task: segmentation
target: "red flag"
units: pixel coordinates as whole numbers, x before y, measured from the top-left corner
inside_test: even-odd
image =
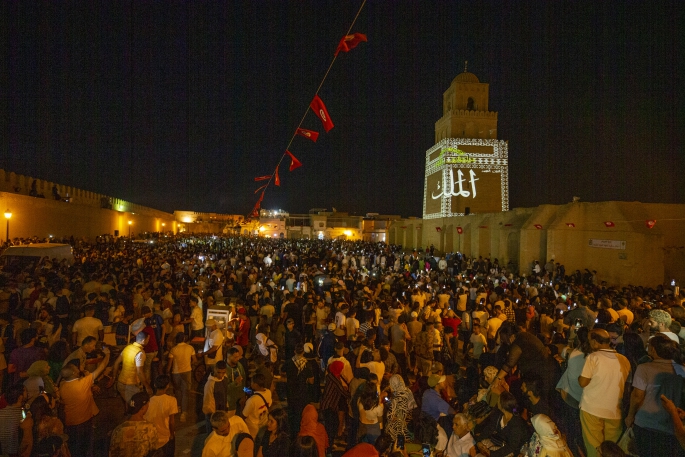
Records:
[[[650,229],[652,229],[656,223],[656,220],[646,220],[646,226]]]
[[[256,208],[259,208],[261,206],[261,202],[263,201],[264,196],[264,192],[263,190],[256,204]]]
[[[542,225],[538,224],[535,224],[534,227],[539,230],[540,229],[542,229]]]
[[[569,227],[575,228],[575,224],[571,222],[567,222],[566,225]]]
[[[337,56],[340,51],[347,52],[354,48],[361,42],[367,42],[367,38],[365,34],[357,33],[352,34],[344,36],[341,40],[336,50],[335,55]]]
[[[271,178],[271,175],[264,175],[266,176],[255,177],[255,182],[260,181],[267,180]]]
[[[510,223],[509,223],[508,224],[504,224],[505,227],[509,227],[514,225]]]
[[[463,233],[463,228],[460,226],[459,226],[456,228],[458,233],[461,234]]]
[[[605,221],[604,224],[607,227],[615,227],[615,225],[613,221]]]
[[[406,226],[401,226],[402,229],[406,229],[408,227]]]
[[[318,95],[316,95],[310,104],[311,108],[316,115],[322,122],[325,131],[328,132],[334,127],[334,125],[323,102]]]
[[[266,184],[262,186],[255,190],[254,193],[255,194],[266,187],[267,186]]]
[[[290,156],[291,160],[291,164],[288,171],[292,171],[297,168],[303,165],[301,163],[290,151],[286,150],[286,153]]]
[[[280,178],[278,173],[278,169],[280,165],[281,164],[279,164],[276,169],[274,175],[274,183],[276,186],[280,186]]]
[[[316,142],[318,138],[319,134],[318,132],[305,129],[301,128],[297,128],[296,134],[307,138],[314,142]]]
[[[437,232],[441,232],[441,227],[435,227]]]

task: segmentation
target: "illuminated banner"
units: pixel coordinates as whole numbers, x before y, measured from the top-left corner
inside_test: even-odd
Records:
[[[626,241],[612,240],[589,239],[589,247],[602,248],[609,249],[626,250]]]
[[[468,209],[470,213],[483,213],[508,211],[508,142],[497,140],[469,139],[445,139],[426,152],[426,169],[424,193],[424,206],[423,217],[427,219],[464,215]]]

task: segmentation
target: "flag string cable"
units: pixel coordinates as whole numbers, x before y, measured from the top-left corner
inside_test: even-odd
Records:
[[[283,152],[273,172],[264,186],[260,187],[255,193],[259,190],[263,188],[262,197],[270,185],[275,176],[280,165],[287,154],[287,152]],[[323,85],[338,56],[338,52],[336,51],[333,58],[320,83],[315,92],[315,96],[317,96]],[[289,141],[285,149],[287,151],[288,151],[295,137],[310,109],[310,105],[308,105],[303,115]],[[348,30],[345,36],[349,35],[361,12],[365,5],[366,0],[363,1],[348,29]],[[257,204],[256,204],[251,213],[252,214],[257,208]],[[261,196],[258,203],[261,203]]]

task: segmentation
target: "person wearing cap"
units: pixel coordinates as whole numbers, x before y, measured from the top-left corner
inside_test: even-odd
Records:
[[[109,457],[142,457],[147,456],[154,452],[157,448],[158,438],[158,432],[155,425],[145,420],[145,415],[148,411],[150,398],[146,392],[138,392],[131,397],[127,404],[127,412],[131,416],[114,429],[111,435],[109,450]]]
[[[197,354],[197,357],[204,356],[204,361],[208,368],[210,368],[219,361],[223,359],[222,348],[224,339],[222,331],[218,327],[218,322],[214,319],[209,319],[204,323],[209,333],[208,337],[206,338],[203,352]]]
[[[134,394],[141,391],[141,384],[147,392],[152,392],[149,379],[147,378],[144,370],[146,355],[143,349],[149,338],[147,334],[142,331],[144,324],[140,319],[132,325],[132,331],[137,332],[136,337],[136,341],[126,346],[115,361],[113,365],[113,378],[117,380],[117,390],[124,400],[128,402]]]
[[[93,417],[98,414],[99,410],[94,400],[91,388],[96,380],[109,364],[110,356],[109,350],[106,346],[103,350],[105,356],[92,373],[86,373],[82,377],[78,367],[71,364],[65,364],[60,373],[61,381],[59,385],[59,390],[61,401],[64,407],[65,433],[70,436],[69,446],[74,455],[86,455],[93,432]]]
[[[437,421],[440,416],[454,414],[456,413],[451,406],[442,398],[440,393],[446,380],[446,376],[444,375],[431,374],[428,378],[428,385],[430,388],[425,391],[422,397],[422,411],[432,417]]]

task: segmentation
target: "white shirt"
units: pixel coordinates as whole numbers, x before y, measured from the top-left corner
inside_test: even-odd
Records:
[[[583,390],[580,402],[580,409],[599,418],[610,419],[621,419],[621,404],[625,384],[631,369],[628,359],[612,350],[603,349],[592,353],[587,356],[581,373],[582,377],[591,379],[589,384]]]
[[[178,413],[178,406],[176,398],[166,394],[161,395],[155,395],[150,398],[148,410],[144,416],[145,420],[152,423],[158,431],[158,442],[157,447],[158,449],[165,445],[170,439],[169,420],[170,415]]]
[[[101,320],[90,316],[87,316],[80,319],[75,322],[72,328],[72,332],[77,333],[77,346],[81,346],[83,339],[88,336],[92,336],[98,340],[99,340],[99,331],[103,331],[103,325]]]
[[[244,420],[253,438],[256,438],[259,428],[267,425],[268,419],[268,412],[272,402],[272,395],[270,390],[266,389],[264,391],[256,392],[247,399],[243,411]],[[264,399],[260,398],[256,393],[259,393]]]
[[[204,324],[202,321],[202,312],[201,307],[197,306],[192,309],[190,318],[191,318],[190,326],[192,330],[201,330],[204,328]]]
[[[195,349],[191,346],[185,343],[179,343],[171,349],[168,357],[172,359],[172,373],[176,374],[188,372],[192,371],[192,355],[195,354]]]
[[[359,329],[360,325],[359,321],[355,318],[349,316],[346,320],[346,330],[348,339],[353,339],[356,335],[357,330]]]
[[[209,358],[205,355],[205,364],[209,365],[213,365],[218,361],[223,359],[222,352],[223,341],[224,339],[221,329],[217,329],[212,331],[208,338],[205,341],[204,351],[206,352],[215,346],[218,346],[218,349],[215,354],[214,358]]]
[[[249,433],[249,429],[243,420],[238,416],[233,416],[229,419],[230,425],[230,430],[228,436],[220,436],[213,431],[207,438],[204,445],[202,453],[202,457],[231,457],[237,452],[234,448],[234,440],[237,434],[242,433]]]
[[[447,457],[468,457],[470,449],[475,446],[475,441],[473,437],[470,432],[459,438],[457,434],[453,432],[446,446],[445,453]]]
[[[385,370],[385,366],[383,362],[372,361],[367,363],[360,363],[360,367],[364,367],[369,369],[371,373],[377,374],[379,386],[382,381]]]

